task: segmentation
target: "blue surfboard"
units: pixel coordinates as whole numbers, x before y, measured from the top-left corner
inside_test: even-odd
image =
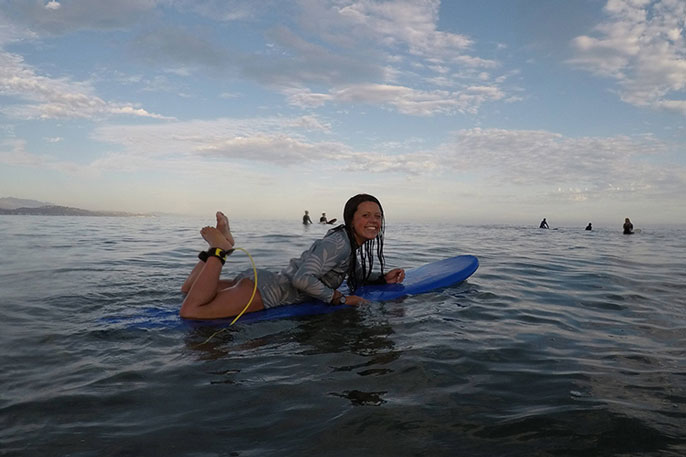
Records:
[[[376,302],[393,300],[407,296],[419,294],[454,285],[464,281],[476,271],[479,265],[477,257],[470,255],[461,255],[426,264],[416,268],[406,270],[405,281],[401,284],[369,285],[358,288],[355,294],[369,301]],[[178,309],[171,310],[167,309],[150,308],[137,315],[129,316],[104,318],[103,322],[124,324],[125,326],[141,328],[172,327],[185,324],[221,326],[230,324],[233,318],[207,320],[183,320],[178,315]],[[282,306],[245,314],[236,323],[245,323],[329,313],[350,307],[346,305],[333,306],[317,300]],[[345,283],[338,289],[344,294],[350,293]]]

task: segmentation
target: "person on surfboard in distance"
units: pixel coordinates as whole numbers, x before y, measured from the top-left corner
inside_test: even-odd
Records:
[[[539,228],[549,229],[548,222],[547,224],[546,217],[545,219],[544,217],[539,226]]]
[[[353,295],[345,296],[337,289],[346,278],[351,293],[364,284],[401,283],[405,277],[405,270],[397,267],[384,274],[383,236],[385,227],[383,210],[379,201],[373,195],[359,194],[347,200],[344,210],[344,223],[328,231],[324,238],[318,240],[298,258],[291,259],[288,266],[278,273],[259,269],[257,276],[257,291],[247,311],[252,312],[264,309],[316,299],[335,305],[343,304],[356,306],[367,302],[363,298]],[[186,294],[180,310],[181,317],[192,319],[211,319],[231,317],[239,314],[249,301],[255,285],[252,268],[240,273],[232,280],[221,280],[220,275],[227,256],[232,253],[235,242],[229,227],[228,218],[221,212],[216,212],[216,227],[206,226],[200,232],[210,248],[198,254],[199,260],[180,289]],[[375,256],[380,264],[380,272],[372,273]]]
[[[626,217],[623,226],[623,234],[633,234],[633,225],[628,217]]]
[[[332,224],[336,222],[338,220],[335,218],[331,220],[327,220],[326,213],[322,213],[322,215],[320,218],[320,224]]]
[[[305,210],[305,214],[303,216],[303,220],[302,218],[303,224],[308,225],[313,223],[309,215],[309,211]]]
[[[585,229],[585,230],[590,231],[592,230],[592,224],[593,223],[589,222]]]

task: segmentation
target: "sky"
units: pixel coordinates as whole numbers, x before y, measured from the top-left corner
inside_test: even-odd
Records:
[[[399,1],[337,0],[0,0],[0,197],[26,198],[85,209],[211,215],[220,208],[232,218],[299,220],[304,211],[340,218],[345,201],[357,193],[371,193],[381,200],[388,220],[464,223],[518,223],[536,225],[545,216],[551,225],[621,225],[627,216],[638,226],[686,223],[686,0],[425,0]]]

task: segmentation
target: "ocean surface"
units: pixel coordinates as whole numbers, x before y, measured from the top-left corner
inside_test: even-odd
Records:
[[[414,267],[461,253],[477,255],[481,268],[463,284],[426,294],[318,316],[235,325],[203,342],[220,328],[209,326],[173,325],[143,326],[128,318],[153,308],[173,315],[183,300],[179,288],[205,244],[197,232],[202,225],[214,224],[212,219],[0,216],[0,456],[15,456],[686,456],[686,230],[666,227],[643,227],[640,234],[622,236],[620,226],[586,232],[582,226],[549,230],[520,226],[469,226],[388,222],[385,249],[388,267]],[[231,222],[238,245],[248,250],[259,267],[278,270],[325,233],[326,226],[303,227],[297,222]],[[237,251],[224,266],[225,278],[250,266],[247,256]]]

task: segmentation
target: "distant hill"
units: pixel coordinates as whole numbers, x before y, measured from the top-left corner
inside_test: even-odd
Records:
[[[0,208],[0,215],[36,215],[59,216],[93,216],[124,217],[149,216],[145,214],[141,214],[113,211],[92,211],[76,208],[53,205],[33,208],[29,208],[25,207],[13,209],[4,209]]]
[[[124,217],[147,216],[150,215],[115,211],[93,211],[77,208],[54,205],[46,205],[42,206],[37,206],[20,207],[8,209],[0,206],[0,215],[36,215],[59,216],[91,216]],[[34,202],[30,200],[27,202]]]
[[[52,206],[53,203],[37,201],[36,200],[22,199],[11,197],[4,197],[0,199],[0,209],[7,209],[9,210],[21,208],[36,208],[46,206]]]

